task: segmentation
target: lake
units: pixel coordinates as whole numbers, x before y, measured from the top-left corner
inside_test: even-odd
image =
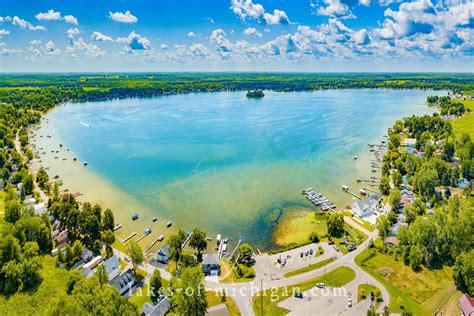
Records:
[[[163,223],[172,219],[174,226],[186,229],[200,227],[213,234],[220,233],[234,240],[242,239],[264,249],[273,247],[272,234],[285,210],[298,208],[314,210],[300,193],[303,188],[312,187],[334,201],[341,209],[352,200],[342,192],[341,185],[346,184],[358,191],[357,176],[367,176],[370,171],[370,159],[368,143],[380,142],[387,128],[393,125],[394,121],[407,115],[432,113],[425,103],[426,96],[435,94],[431,91],[411,90],[379,90],[365,89],[285,93],[267,92],[263,99],[247,99],[244,92],[224,92],[175,95],[144,99],[128,99],[66,105],[58,107],[47,114],[33,141],[39,147],[55,149],[60,153],[45,152],[37,164],[51,167],[50,178],[56,171],[68,189],[83,192],[86,200],[98,201],[112,208],[125,231],[151,226],[156,234],[165,230]],[[135,211],[141,218],[132,224],[130,217]],[[84,161],[89,162],[87,167],[81,166]],[[153,216],[160,220],[152,224]],[[77,162],[72,161],[73,156],[77,157]]]

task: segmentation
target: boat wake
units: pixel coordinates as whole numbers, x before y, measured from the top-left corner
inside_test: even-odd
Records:
[[[87,127],[91,127],[91,125],[83,122],[84,121],[80,121],[80,125],[81,124]]]

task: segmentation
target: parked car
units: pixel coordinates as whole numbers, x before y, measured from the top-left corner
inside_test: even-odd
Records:
[[[349,297],[348,300],[348,307],[352,307],[352,297]]]
[[[302,258],[304,257],[304,253],[302,251],[300,254],[301,259]]]
[[[301,292],[295,292],[294,297],[302,299],[303,297],[303,293]]]
[[[328,242],[329,245],[333,245],[334,243],[334,241],[330,240]]]
[[[325,286],[325,284],[323,283],[317,283],[316,287],[317,286],[319,288],[324,288]]]
[[[313,255],[313,249],[310,249],[309,251],[310,255]]]
[[[333,249],[338,252],[339,252],[340,249],[335,245],[334,244]]]
[[[356,249],[356,245],[355,244],[351,244],[347,246],[348,251],[352,251]]]
[[[130,260],[131,260],[129,256],[125,256],[124,259],[125,261],[130,262]]]

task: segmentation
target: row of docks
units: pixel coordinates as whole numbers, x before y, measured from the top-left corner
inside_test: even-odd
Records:
[[[320,207],[323,211],[331,210],[336,208],[336,205],[320,193],[316,193],[313,188],[308,188],[304,190],[303,189],[302,194],[305,195],[308,200],[316,206]]]

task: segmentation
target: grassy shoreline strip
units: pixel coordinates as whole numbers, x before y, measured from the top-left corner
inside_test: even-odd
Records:
[[[294,276],[310,271],[320,268],[327,265],[335,260],[333,257],[330,257],[330,258],[323,260],[314,264],[311,264],[305,267],[289,272],[284,274],[284,277],[287,278]]]

